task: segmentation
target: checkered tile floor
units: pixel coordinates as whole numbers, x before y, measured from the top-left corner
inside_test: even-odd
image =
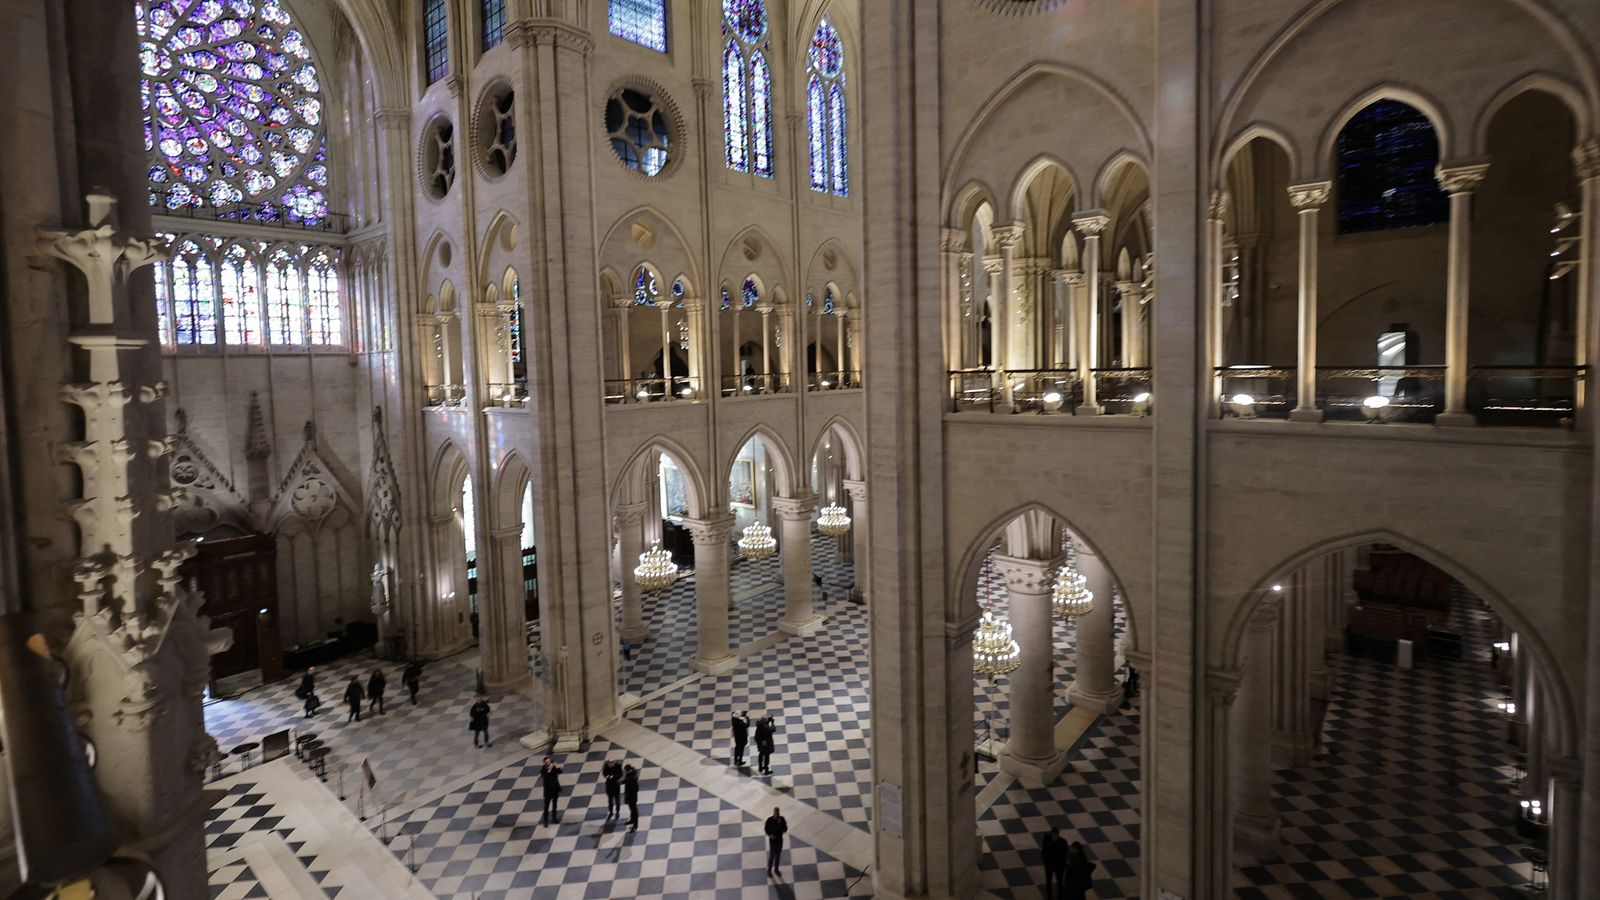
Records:
[[[402,861],[414,861],[419,878],[439,897],[506,898],[583,898],[638,897],[719,900],[776,896],[797,898],[869,896],[869,879],[791,836],[786,845],[781,881],[773,882],[765,873],[766,852],[761,820],[651,764],[598,739],[584,752],[562,756],[564,793],[559,824],[539,826],[543,797],[538,777],[540,760],[531,759],[496,772],[407,817],[390,848]],[[610,756],[631,763],[641,770],[639,831],[629,835],[625,819],[608,822],[599,769]]]
[[[620,659],[619,682],[621,691],[644,697],[693,673],[692,663],[697,647],[697,608],[694,576],[686,577],[658,597],[648,592],[643,596],[643,609],[650,636],[638,647],[633,648],[633,660]],[[774,633],[785,608],[780,555],[759,561],[741,560],[734,549],[729,578],[735,609],[729,613],[729,647],[737,651]],[[813,571],[823,579],[830,596],[838,597],[854,579],[852,568],[838,561],[837,541],[814,533],[812,539]],[[618,629],[621,625],[621,600],[616,602]]]
[[[252,832],[270,831],[278,835],[316,883],[333,897],[340,893],[329,877],[339,860],[322,858],[306,850],[307,838],[297,832],[291,820],[274,806],[260,786],[249,780],[241,779],[232,783],[207,813],[205,832],[207,853],[226,851],[232,848],[246,835]],[[247,864],[241,861],[223,865],[209,874],[213,900],[221,898],[267,897],[267,893],[261,888]]]
[[[715,678],[703,677],[628,712],[628,718],[708,757],[731,761],[731,718],[736,711],[747,711],[753,719],[769,713],[778,721],[777,750],[773,757],[774,781],[792,785],[792,796],[848,823],[866,827],[871,788],[866,608],[846,601],[838,591],[828,605],[818,609],[830,618],[821,632],[812,637],[787,639],[746,660],[738,669]],[[753,751],[746,761],[754,764]]]
[[[425,665],[417,707],[412,706],[401,684],[397,665],[360,657],[318,667],[318,690],[325,703],[314,719],[303,718],[303,703],[292,695],[300,680],[297,676],[251,691],[235,699],[209,702],[204,707],[206,726],[224,752],[245,741],[259,742],[262,736],[283,729],[315,733],[330,749],[327,766],[330,784],[336,785],[342,767],[349,804],[354,805],[356,776],[363,759],[368,759],[386,786],[390,803],[402,808],[415,798],[436,792],[499,760],[508,761],[524,753],[515,737],[544,729],[544,720],[533,700],[519,693],[490,694],[492,749],[474,750],[466,719],[476,686],[473,653]],[[384,716],[366,715],[358,722],[346,723],[346,707],[336,699],[352,674],[364,677],[381,664],[388,680]],[[417,734],[438,742],[421,753],[416,745]],[[238,772],[241,763],[231,757],[225,771]]]
[[[1337,653],[1329,657],[1331,691],[1319,755],[1309,766],[1279,771],[1274,800],[1281,816],[1280,863],[1242,868],[1236,878],[1238,898],[1467,898],[1522,897],[1528,868],[1516,851],[1529,842],[1515,835],[1516,798],[1508,777],[1514,762],[1505,722],[1494,704],[1505,697],[1488,664],[1489,618],[1477,600],[1458,592],[1452,610],[1452,628],[1464,636],[1465,660],[1429,658],[1410,671],[1372,660]]]
[[[211,900],[267,900],[269,896],[245,861],[239,861],[221,866],[209,874]]]

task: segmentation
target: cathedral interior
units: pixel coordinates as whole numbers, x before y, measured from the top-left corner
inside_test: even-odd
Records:
[[[1600,55],[1600,2],[1568,0],[4,0],[0,14],[0,392],[0,891],[18,898],[876,898],[908,900],[1387,898],[1600,900],[1600,444],[1587,390],[1600,337]]]

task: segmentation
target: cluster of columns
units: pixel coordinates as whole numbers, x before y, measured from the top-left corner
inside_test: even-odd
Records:
[[[733,607],[730,579],[735,519],[731,514],[698,519],[683,519],[696,548],[694,574],[697,617],[697,647],[693,663],[695,670],[715,674],[730,670],[739,660],[729,643],[729,612]],[[778,520],[778,544],[785,599],[784,612],[778,623],[779,631],[794,635],[810,635],[819,630],[826,619],[815,608],[811,545],[812,524],[818,507],[816,496],[773,498],[770,505]],[[620,637],[634,643],[649,637],[643,611],[643,593],[632,572],[644,547],[644,533],[649,504],[641,502],[618,506],[614,513],[619,532],[618,542],[623,604]],[[866,531],[866,483],[848,480],[843,483],[852,500],[852,535],[857,583],[864,597],[867,554]]]
[[[1063,558],[1042,559],[997,555],[994,561],[1007,589],[1013,634],[1019,645],[1019,668],[1009,676],[1009,738],[1000,756],[1001,769],[1034,787],[1049,783],[1066,765],[1067,757],[1055,743],[1054,664],[1054,626],[1051,602],[1052,587]],[[1122,688],[1116,677],[1114,606],[1118,599],[1111,573],[1098,555],[1079,544],[1078,565],[1094,598],[1093,612],[1076,620],[1076,677],[1068,689],[1068,702],[1106,714],[1122,705]]]
[[[1471,211],[1472,194],[1487,175],[1488,163],[1439,165],[1435,177],[1449,198],[1449,220],[1446,292],[1446,367],[1444,408],[1436,418],[1437,425],[1470,426],[1476,423],[1465,402],[1469,371],[1468,342]],[[1317,359],[1319,214],[1331,195],[1332,181],[1322,180],[1291,184],[1287,193],[1300,221],[1297,272],[1297,357],[1295,375],[1296,404],[1289,415],[1293,422],[1321,422],[1324,414],[1317,404]],[[1213,202],[1210,218],[1214,332],[1212,344],[1213,366],[1223,366],[1221,326],[1223,320],[1223,216],[1227,199],[1222,195]]]

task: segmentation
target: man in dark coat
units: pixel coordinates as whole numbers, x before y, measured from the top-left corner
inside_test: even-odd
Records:
[[[755,741],[758,757],[758,771],[762,774],[771,774],[770,763],[770,758],[775,746],[774,738],[775,722],[771,716],[764,716],[755,723]]]
[[[1051,828],[1041,841],[1041,853],[1045,876],[1045,896],[1048,900],[1055,896],[1055,891],[1064,891],[1068,854],[1068,842],[1060,836],[1059,828]]]
[[[638,777],[638,772],[631,764],[624,767],[623,783],[625,799],[630,811],[629,832],[637,831],[638,817],[638,794],[639,790]]]
[[[386,678],[380,668],[375,668],[369,678],[366,690],[369,703],[368,711],[370,716],[374,710],[379,714],[385,714],[383,702],[383,695],[386,688]]]
[[[490,706],[485,695],[478,694],[473,705],[469,708],[469,728],[474,733],[474,747],[480,746],[487,747],[492,746],[489,731]]]
[[[541,818],[541,825],[546,824],[552,819],[559,824],[560,818],[558,802],[561,792],[561,787],[559,779],[562,769],[554,761],[552,757],[545,757],[540,777],[543,786],[544,802],[543,814]]]
[[[1085,900],[1087,891],[1093,887],[1092,873],[1097,865],[1086,857],[1081,843],[1075,841],[1070,844],[1067,856],[1065,875],[1065,900]]]
[[[365,695],[358,676],[352,676],[344,694],[344,699],[349,707],[349,713],[347,717],[347,722],[354,721],[360,722],[361,705]]]
[[[786,821],[781,815],[778,808],[774,808],[773,815],[765,821],[765,831],[769,844],[769,850],[767,864],[767,872],[771,875],[779,875],[779,870],[784,839],[787,829]]]
[[[407,664],[402,673],[402,684],[408,690],[412,704],[416,706],[418,702],[418,692],[420,684],[421,664],[414,661]]]
[[[621,810],[621,794],[623,774],[623,765],[614,760],[609,760],[603,764],[602,774],[608,807],[607,819],[619,817]]]
[[[294,696],[303,701],[305,717],[313,717],[320,703],[315,692],[316,669],[313,665],[307,669],[303,676]]]
[[[745,763],[744,756],[749,737],[750,721],[747,713],[741,712],[732,717],[732,729],[734,749],[734,765],[742,767]]]

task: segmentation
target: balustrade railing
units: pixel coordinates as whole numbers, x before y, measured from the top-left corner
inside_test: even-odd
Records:
[[[426,404],[431,407],[450,407],[459,406],[465,401],[465,386],[457,384],[446,384],[442,385],[429,385],[425,387]]]
[[[605,394],[604,400],[607,405],[636,404],[698,399],[699,393],[699,378],[689,376],[675,376],[671,378],[607,379],[604,384]]]
[[[1219,386],[1219,412],[1222,417],[1286,419],[1295,404],[1295,369],[1261,365],[1243,365],[1217,368],[1214,373]]]
[[[726,398],[734,398],[776,394],[786,394],[791,392],[791,388],[789,375],[781,373],[755,375],[727,376],[722,377],[722,396]]]
[[[807,391],[820,391],[854,389],[862,387],[860,371],[830,371],[810,373],[807,378]]]
[[[1443,408],[1446,367],[1442,365],[1416,365],[1412,366],[1319,366],[1316,373],[1317,403],[1327,421],[1362,421],[1430,423]]]
[[[1010,386],[1011,411],[1048,413],[1059,412],[1073,412],[1081,402],[1082,396],[1079,378],[1075,370],[1057,369],[1033,369],[1029,370],[1007,370],[1000,374]],[[1002,385],[1002,400],[1006,386]]]
[[[998,380],[999,373],[989,369],[962,369],[948,371],[951,396],[954,402],[954,411],[959,412],[965,410],[980,409],[993,412],[999,397]]]
[[[487,385],[489,394],[482,401],[486,407],[525,408],[527,404],[528,390],[526,380],[507,383],[491,383]]]
[[[1475,366],[1470,369],[1467,398],[1469,408],[1477,418],[1480,425],[1518,426],[1573,427],[1580,388],[1587,375],[1587,366]]]
[[[1132,368],[1109,368],[1092,370],[1096,391],[1096,400],[1106,414],[1135,415],[1147,415],[1150,409],[1151,395],[1151,369],[1147,367]]]

